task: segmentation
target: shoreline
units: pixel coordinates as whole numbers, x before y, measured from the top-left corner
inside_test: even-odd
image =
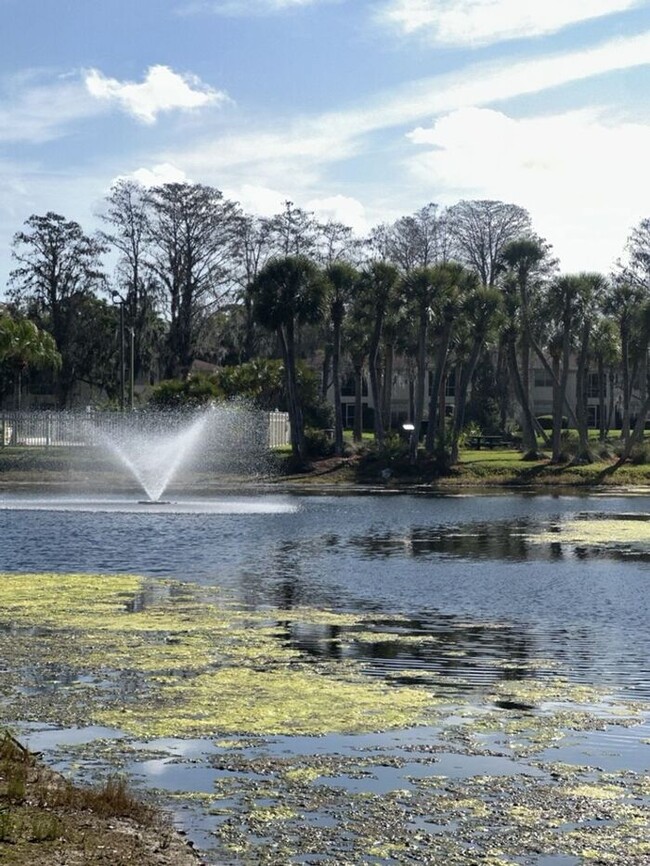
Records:
[[[71,783],[62,774],[51,769],[38,752],[32,752],[8,732],[0,730],[0,810],[3,820],[0,841],[0,860],[19,866],[44,866],[58,862],[73,862],[80,865],[112,862],[113,866],[135,862],[142,866],[202,866],[204,860],[185,837],[173,827],[169,816],[150,802],[143,802],[129,790],[125,781],[115,776],[108,779],[102,787],[83,786]]]
[[[650,465],[627,463],[619,467],[613,459],[583,465],[565,464],[553,465],[546,459],[525,462],[518,451],[475,451],[462,453],[460,463],[438,476],[431,466],[412,468],[386,457],[370,461],[357,457],[328,458],[313,462],[307,471],[283,474],[281,464],[276,473],[268,471],[226,474],[216,466],[213,470],[208,466],[186,470],[169,484],[165,495],[229,495],[236,492],[244,495],[270,493],[300,495],[362,495],[395,494],[434,495],[541,494],[650,495]],[[52,451],[43,449],[0,449],[0,493],[23,491],[69,494],[142,495],[142,488],[115,464],[100,460],[91,452]]]

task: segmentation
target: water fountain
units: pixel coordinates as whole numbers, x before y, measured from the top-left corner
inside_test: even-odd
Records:
[[[17,444],[44,445],[54,456],[58,445],[64,445],[72,477],[77,478],[75,495],[43,495],[42,489],[36,494],[37,482],[28,498],[17,492],[0,493],[0,508],[30,508],[77,510],[163,511],[239,513],[282,510],[282,505],[260,495],[259,485],[242,490],[245,483],[268,475],[273,461],[269,447],[268,414],[242,404],[230,403],[193,411],[139,411],[128,413],[49,413],[41,427],[31,424],[29,435],[22,434]],[[247,494],[235,499],[234,492]]]
[[[140,498],[137,504],[147,506],[167,506],[172,504],[165,496],[171,485],[182,481],[184,472],[198,472],[203,482],[207,477],[213,482],[226,472],[240,480],[268,471],[269,456],[266,414],[240,404],[233,403],[192,411],[153,411],[113,416],[107,424],[105,416],[98,416],[88,421],[92,429],[92,438],[103,455],[135,481],[146,498]],[[195,485],[196,479],[189,486],[191,490]]]
[[[118,429],[109,432],[101,427],[97,427],[97,436],[102,447],[116,457],[138,483],[148,498],[144,500],[139,500],[140,504],[170,504],[160,498],[183,465],[196,458],[201,445],[205,448],[209,422],[214,419],[214,413],[210,411],[190,414],[184,423],[178,424],[178,419],[170,416],[145,416],[133,424],[130,415]]]

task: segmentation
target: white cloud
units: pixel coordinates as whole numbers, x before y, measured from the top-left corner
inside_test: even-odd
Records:
[[[105,76],[98,70],[90,69],[85,76],[86,87],[91,96],[97,99],[116,103],[126,111],[145,123],[153,123],[159,113],[176,109],[186,110],[223,103],[228,99],[226,95],[203,84],[196,76],[176,73],[166,65],[156,65],[149,68],[143,83],[123,82]]]
[[[281,211],[287,198],[287,194],[268,187],[245,183],[236,189],[223,190],[226,197],[239,202],[245,212],[259,216],[271,216]]]
[[[339,194],[321,198],[315,198],[308,201],[306,205],[306,210],[314,212],[318,220],[340,222],[350,227],[358,234],[362,235],[368,232],[370,227],[363,204],[358,199]]]
[[[103,111],[87,93],[77,75],[52,76],[42,70],[30,70],[4,81],[0,98],[0,142],[23,142],[40,143],[52,140],[62,135],[72,123],[99,115]]]
[[[142,167],[123,177],[127,177],[137,181],[146,187],[151,187],[169,183],[180,183],[191,182],[184,171],[171,163],[161,163],[155,165],[150,168]]]
[[[404,35],[420,34],[435,44],[453,45],[484,44],[511,39],[549,34],[575,23],[627,10],[644,4],[646,0],[389,0],[380,9],[378,17],[381,22],[396,28]]]
[[[650,30],[633,37],[610,40],[594,47],[573,52],[548,55],[536,59],[473,65],[462,71],[412,82],[393,92],[382,94],[366,108],[327,117],[330,123],[342,122],[353,126],[360,132],[400,125],[422,117],[430,117],[465,106],[482,105],[539,92],[616,71],[650,65]]]
[[[630,228],[646,215],[650,196],[650,176],[644,170],[650,146],[650,125],[637,123],[609,123],[596,111],[585,111],[516,120],[498,111],[471,108],[459,110],[442,117],[429,129],[417,128],[408,137],[415,145],[427,145],[430,149],[411,158],[408,163],[417,183],[425,190],[435,191],[438,201],[451,204],[461,198],[491,198],[517,202],[530,209],[536,229],[553,243],[565,270],[573,271],[596,267],[607,271],[621,251]]]
[[[159,158],[182,166],[193,175],[221,178],[226,171],[231,184],[242,185],[254,179],[255,184],[272,188],[304,187],[314,182],[323,166],[347,159],[362,152],[364,137],[380,131],[422,121],[462,107],[481,106],[621,69],[650,64],[650,32],[632,38],[609,41],[591,49],[505,64],[474,65],[460,72],[411,82],[395,90],[379,93],[364,105],[353,106],[345,110],[289,120],[282,118],[264,128],[259,121],[255,132],[232,133],[200,139],[186,148],[168,152]]]

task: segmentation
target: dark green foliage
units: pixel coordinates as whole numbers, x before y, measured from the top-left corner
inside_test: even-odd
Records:
[[[318,377],[308,364],[304,362],[297,362],[297,386],[302,404],[305,426],[320,429],[333,427],[333,410],[330,404],[322,398],[319,387]]]
[[[543,415],[536,418],[536,419],[542,429],[547,430],[553,430],[553,419],[551,415]],[[566,417],[562,416],[562,429],[567,429],[568,425],[568,421]]]
[[[239,365],[221,367],[212,378],[220,392],[227,398],[239,398],[251,400],[260,408],[272,411],[276,409],[285,411],[286,407],[284,366],[282,360],[258,358]]]
[[[185,380],[164,380],[154,388],[150,400],[150,405],[156,408],[167,409],[205,406],[223,397],[223,394],[216,383],[206,376],[194,376]]]
[[[363,453],[357,465],[357,476],[360,481],[376,483],[398,483],[402,481],[412,483],[416,479],[420,481],[432,481],[445,475],[450,471],[449,456],[447,451],[430,455],[419,449],[415,463],[411,456],[410,443],[399,436],[391,435],[386,438],[382,446],[373,443]]]
[[[334,450],[333,431],[318,429],[307,427],[305,431],[305,443],[307,459],[323,459],[333,456]]]
[[[650,459],[650,450],[647,445],[640,445],[633,447],[629,459],[629,461],[634,465],[644,465],[648,463]]]

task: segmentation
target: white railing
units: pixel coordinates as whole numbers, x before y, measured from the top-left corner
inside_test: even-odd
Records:
[[[269,414],[269,446],[271,449],[290,445],[290,433],[289,414],[286,412],[281,412],[277,410]]]
[[[127,418],[119,413],[109,412],[86,413],[81,411],[59,412],[54,411],[32,412],[10,412],[0,411],[0,447],[15,446],[30,447],[82,446],[98,444],[98,430],[109,433],[115,428],[119,429]],[[279,448],[290,444],[289,413],[277,411],[268,413],[268,440],[265,447],[264,423],[257,425],[259,447]],[[264,418],[260,412],[260,423]],[[88,423],[91,418],[93,423]]]

